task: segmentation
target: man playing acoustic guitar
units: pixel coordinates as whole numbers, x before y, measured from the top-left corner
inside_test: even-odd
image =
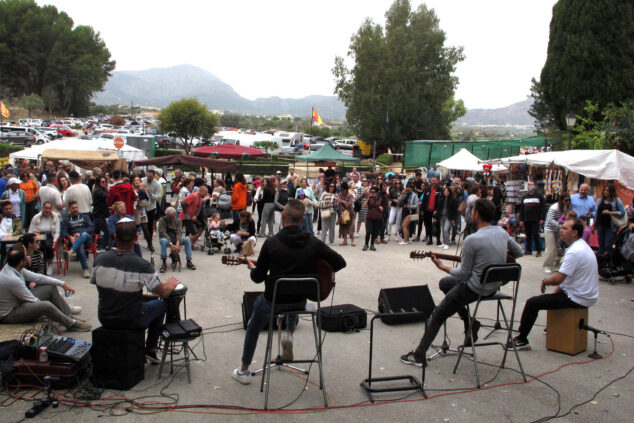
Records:
[[[251,280],[256,283],[265,282],[265,291],[254,302],[252,315],[247,326],[241,362],[241,366],[233,371],[232,377],[242,384],[250,384],[254,376],[248,370],[255,351],[259,334],[269,321],[275,280],[284,276],[303,277],[315,274],[315,262],[320,259],[325,260],[335,273],[344,268],[346,263],[343,257],[317,238],[300,229],[304,216],[304,205],[300,200],[290,199],[282,212],[283,229],[274,236],[266,239],[261,249],[257,262],[246,259],[251,272]],[[292,335],[298,323],[298,315],[287,315],[286,320],[286,333],[282,340],[282,361],[289,361],[293,360],[292,343]],[[282,313],[286,310],[296,310],[305,307],[306,298],[284,297],[277,299],[275,313]]]
[[[468,312],[465,306],[477,300],[479,294],[491,295],[500,287],[491,287],[484,291],[480,283],[481,272],[489,265],[506,263],[506,257],[508,252],[514,257],[521,257],[523,252],[520,246],[499,226],[491,226],[490,222],[494,219],[495,205],[489,199],[478,199],[472,211],[472,221],[478,231],[468,236],[464,241],[460,266],[453,269],[443,264],[434,254],[431,258],[437,268],[451,275],[442,279],[439,284],[439,288],[445,293],[445,297],[432,313],[428,326],[416,350],[401,356],[401,361],[407,364],[419,366],[426,365],[426,352],[445,321],[457,311],[464,323],[465,329],[465,339],[464,346],[470,345],[471,340],[467,333],[468,327]],[[481,325],[477,320],[472,323],[473,341],[477,341],[477,332]]]

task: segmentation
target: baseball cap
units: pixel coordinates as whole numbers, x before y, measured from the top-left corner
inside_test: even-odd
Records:
[[[286,179],[284,179],[280,181],[280,184],[287,184],[288,182],[288,180]]]
[[[18,178],[12,177],[14,178],[10,178],[8,183],[9,185],[16,184],[20,184],[21,182]]]
[[[282,173],[279,169],[278,171],[277,169],[276,174],[281,174]]]

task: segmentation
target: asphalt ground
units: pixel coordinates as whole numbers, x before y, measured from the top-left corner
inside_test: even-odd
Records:
[[[69,422],[95,421],[99,417],[118,416],[116,421],[203,421],[238,414],[245,420],[274,421],[281,419],[303,421],[435,421],[450,422],[475,421],[526,422],[564,413],[577,404],[584,403],[559,420],[577,422],[630,421],[634,411],[632,365],[633,345],[634,287],[619,281],[613,286],[601,280],[599,301],[590,310],[589,324],[602,330],[624,335],[599,335],[597,349],[604,359],[592,360],[587,357],[593,349],[593,338],[588,335],[588,350],[575,356],[545,350],[546,312],[541,313],[530,335],[531,350],[518,353],[530,383],[523,383],[514,353],[508,355],[506,369],[498,370],[504,352],[500,346],[480,347],[477,352],[483,389],[476,389],[473,362],[464,358],[454,375],[455,354],[430,360],[425,385],[428,400],[419,392],[394,392],[377,395],[375,404],[370,403],[359,383],[367,377],[370,335],[369,322],[378,305],[377,298],[381,288],[428,284],[436,303],[444,297],[438,288],[438,280],[445,275],[428,260],[411,260],[408,253],[413,250],[448,252],[419,243],[402,246],[395,243],[377,246],[377,252],[361,251],[362,243],[357,240],[357,246],[334,246],[346,258],[347,267],[336,274],[337,285],[333,293],[322,305],[351,303],[368,310],[368,327],[356,333],[326,333],[323,348],[324,375],[331,408],[324,410],[322,393],[317,389],[318,374],[316,366],[312,366],[308,383],[301,375],[285,370],[272,370],[269,408],[282,410],[263,412],[264,394],[260,392],[260,376],[250,385],[241,385],[232,379],[230,372],[239,365],[244,336],[242,325],[241,304],[244,291],[255,291],[261,287],[251,282],[246,266],[229,267],[222,264],[220,255],[209,256],[199,250],[193,253],[197,271],[167,272],[164,277],[174,275],[187,286],[187,315],[204,328],[205,335],[192,346],[199,360],[192,362],[192,384],[188,383],[184,370],[176,370],[173,375],[157,380],[158,366],[146,365],[145,379],[131,390],[124,392],[107,390],[100,393],[100,400],[93,401],[94,408],[61,406],[44,412],[38,418]],[[414,349],[423,333],[423,323],[387,326],[377,319],[375,327],[373,377],[412,375],[420,378],[422,370],[399,362],[400,355]],[[79,263],[72,263],[64,280],[77,290],[70,302],[84,307],[81,316],[97,328],[97,291],[81,275]],[[522,269],[515,328],[527,297],[539,294],[540,281],[545,276],[541,267],[542,259],[528,256],[519,259]],[[296,358],[313,358],[315,350],[310,322],[302,320],[295,335],[294,350]],[[32,402],[10,398],[5,392],[0,413],[0,422],[20,421]],[[462,343],[463,323],[454,316],[448,320],[447,331],[452,348]],[[482,305],[479,320],[492,326],[496,315],[495,303]],[[27,326],[0,325],[0,339],[16,338]],[[266,335],[262,332],[251,369],[259,368],[263,360]],[[91,341],[91,332],[66,332],[69,337]],[[488,340],[506,342],[506,332],[499,330]],[[58,395],[71,396],[78,393],[57,391]],[[484,327],[480,331],[481,338],[491,329]],[[19,393],[12,393],[30,396],[35,392]]]

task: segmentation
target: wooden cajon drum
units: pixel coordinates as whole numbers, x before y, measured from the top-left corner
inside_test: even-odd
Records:
[[[588,308],[564,308],[566,309],[547,310],[547,325],[546,348],[550,350],[564,353],[574,355],[586,350],[587,344],[587,331],[579,328],[579,322],[583,319],[585,325],[588,325]]]

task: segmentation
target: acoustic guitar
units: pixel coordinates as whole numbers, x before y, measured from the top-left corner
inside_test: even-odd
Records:
[[[317,259],[314,264],[314,274],[317,276],[320,283],[320,298],[318,299],[313,295],[306,297],[312,301],[324,301],[330,294],[335,284],[335,273],[329,263],[322,259]],[[247,260],[246,257],[241,257],[228,255],[224,255],[221,260],[224,265],[236,266],[242,264],[247,264]],[[257,264],[257,261],[251,260],[256,264]]]
[[[449,255],[440,253],[436,253],[431,251],[423,252],[425,251],[410,251],[410,259],[423,259],[429,257],[433,255],[438,259],[456,262],[460,262],[462,257],[461,256]],[[506,264],[514,263],[516,262],[514,257],[511,254],[507,253],[506,260]]]

